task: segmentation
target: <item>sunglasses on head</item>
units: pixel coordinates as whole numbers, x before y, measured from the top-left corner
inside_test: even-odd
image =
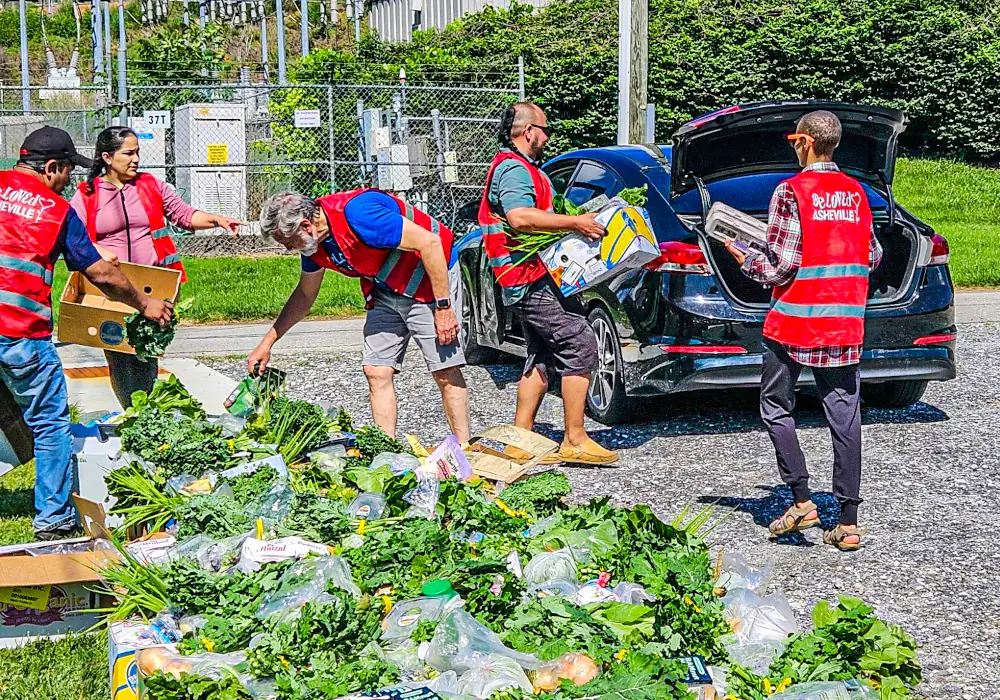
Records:
[[[797,141],[804,139],[810,145],[815,144],[815,138],[808,134],[797,132],[795,133],[789,134],[785,137],[790,143],[794,147]]]
[[[544,126],[532,123],[530,126],[539,130],[548,137],[550,135],[548,126]]]

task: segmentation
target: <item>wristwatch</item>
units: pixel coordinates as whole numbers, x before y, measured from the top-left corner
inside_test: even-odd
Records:
[[[451,309],[451,302],[449,298],[440,298],[435,300],[434,305],[435,310],[446,309]]]

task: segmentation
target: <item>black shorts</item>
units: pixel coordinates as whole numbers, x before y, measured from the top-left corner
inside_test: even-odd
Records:
[[[536,366],[544,373],[551,369],[561,376],[588,375],[597,369],[598,363],[596,336],[586,319],[586,310],[578,296],[565,297],[555,288],[550,276],[546,276],[532,284],[525,296],[517,304],[527,344],[527,359],[522,373],[527,376]]]

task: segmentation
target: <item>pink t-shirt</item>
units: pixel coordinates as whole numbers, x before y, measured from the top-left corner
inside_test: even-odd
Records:
[[[134,180],[126,182],[121,191],[111,182],[100,180],[98,186],[98,210],[96,222],[98,244],[112,251],[123,261],[146,265],[154,265],[157,261],[148,219]],[[157,179],[162,199],[165,219],[182,229],[192,230],[192,217],[197,210],[190,206],[171,188]],[[86,210],[81,193],[78,191],[71,200],[71,205],[83,222],[87,221]]]

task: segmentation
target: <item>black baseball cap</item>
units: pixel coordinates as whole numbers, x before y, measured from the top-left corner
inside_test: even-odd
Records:
[[[45,126],[34,131],[28,135],[22,144],[19,153],[19,160],[26,162],[46,162],[50,160],[67,160],[80,167],[89,168],[93,165],[93,161],[79,154],[69,133],[61,129],[49,126]]]

